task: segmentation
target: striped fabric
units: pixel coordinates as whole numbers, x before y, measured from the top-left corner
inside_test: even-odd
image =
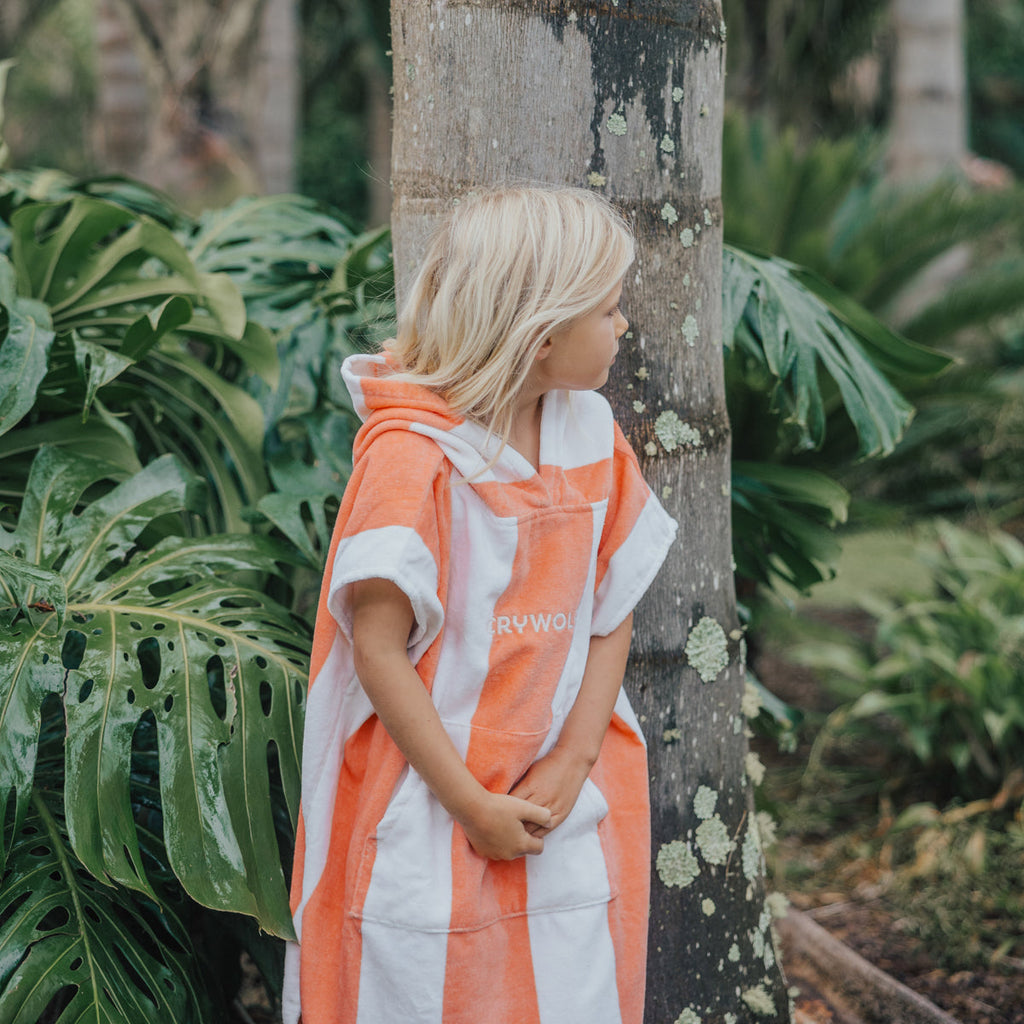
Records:
[[[624,620],[659,568],[677,529],[649,490],[605,400],[594,392],[550,392],[544,397],[539,474],[510,446],[489,466],[495,445],[478,424],[456,417],[439,397],[419,386],[390,380],[383,356],[353,356],[342,370],[364,425],[356,439],[354,470],[338,517],[318,612],[304,738],[303,786],[292,895],[298,943],[288,947],[284,1024],[352,1024],[640,1024],[643,1006],[649,861],[646,753],[634,714],[622,692],[597,763],[568,819],[545,838],[544,853],[504,863],[482,859],[402,756],[376,717],[353,671],[349,588],[355,580],[385,577],[403,589],[416,615],[408,652],[447,730],[474,775],[491,791],[508,792],[533,761],[551,749],[578,690],[591,635],[606,635]]]

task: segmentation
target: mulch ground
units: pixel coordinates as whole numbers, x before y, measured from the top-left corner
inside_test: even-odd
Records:
[[[965,1024],[1024,1024],[1024,973],[1014,970],[950,970],[938,966],[923,945],[901,925],[900,919],[879,903],[861,904],[854,902],[814,905],[811,898],[794,899],[794,905],[802,905],[819,924],[865,959]],[[820,1001],[821,993],[807,992],[807,999]],[[819,1011],[817,1019],[830,1020]]]

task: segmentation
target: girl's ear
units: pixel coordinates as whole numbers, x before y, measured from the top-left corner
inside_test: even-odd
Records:
[[[538,362],[546,358],[551,353],[553,345],[552,339],[550,336],[545,338],[535,354],[534,359]]]

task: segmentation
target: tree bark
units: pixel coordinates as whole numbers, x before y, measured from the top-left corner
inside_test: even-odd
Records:
[[[145,70],[136,47],[135,35],[119,13],[113,0],[98,0],[96,11],[97,62],[100,70],[97,83],[97,103],[94,133],[97,155],[104,169],[134,177],[140,177],[142,158],[148,145],[151,100]]]
[[[270,193],[292,192],[295,187],[297,126],[299,117],[298,34],[296,0],[267,0],[263,13],[260,41],[261,57],[254,71],[256,86],[253,91],[246,117],[254,127],[254,143],[257,174],[263,191]]]
[[[393,0],[392,6],[395,118],[392,221],[400,301],[432,230],[451,205],[474,188],[503,182],[568,184],[600,189],[626,213],[638,235],[637,261],[625,280],[624,308],[632,322],[606,393],[656,492],[680,523],[680,540],[638,611],[627,686],[646,733],[650,755],[653,841],[647,1021],[689,1023],[789,1020],[788,1003],[766,907],[761,849],[753,808],[743,713],[744,671],[731,568],[729,427],[725,407],[721,354],[721,155],[723,27],[719,0],[613,0],[609,2]]]
[[[963,0],[894,0],[892,8],[896,49],[894,71],[894,103],[888,159],[889,174],[895,180],[928,181],[943,171],[960,167],[966,154],[966,83]]]

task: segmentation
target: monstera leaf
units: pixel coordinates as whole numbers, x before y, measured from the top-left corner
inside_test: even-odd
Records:
[[[13,213],[11,257],[19,272],[19,291],[45,302],[50,307],[56,331],[78,330],[108,338],[119,338],[165,300],[175,296],[189,298],[194,309],[193,331],[218,336],[227,346],[240,346],[246,320],[243,301],[231,282],[222,276],[200,274],[173,235],[165,227],[122,207],[93,198],[76,197],[65,202],[27,204]],[[136,346],[135,358],[142,354],[143,346]]]
[[[319,571],[326,552],[333,517],[350,470],[351,443],[358,423],[339,371],[343,358],[390,333],[394,322],[393,276],[389,233],[385,227],[355,237],[348,226],[302,196],[243,198],[225,209],[202,213],[194,230],[180,237],[197,269],[229,276],[244,297],[249,314],[276,331],[281,370],[280,383],[273,390],[254,377],[246,387],[261,405],[267,429],[263,447],[272,487],[255,501],[255,509],[296,545],[310,566]]]
[[[4,1022],[31,1024],[42,1019],[61,1024],[90,1020],[107,1024],[138,1024],[144,1020],[167,1024],[200,1024],[212,1018],[196,974],[197,960],[187,933],[169,907],[100,882],[86,872],[69,846],[60,808],[36,790],[14,837],[0,889],[0,990]]]
[[[288,936],[291,926],[274,822],[271,779],[283,788],[292,822],[297,814],[299,748],[307,650],[305,628],[264,592],[281,571],[282,549],[267,539],[245,534],[190,538],[167,534],[167,523],[193,504],[193,480],[172,457],[163,457],[79,508],[83,495],[94,496],[112,471],[104,463],[46,447],[35,458],[16,530],[0,533],[0,573],[7,578],[7,624],[0,631],[0,777],[15,793],[15,819],[24,819],[32,785],[42,702],[51,693],[63,701],[66,719],[65,808],[68,833],[76,855],[94,876],[155,895],[145,870],[130,795],[131,762],[140,729],[155,727],[164,836],[169,863],[186,891],[201,905],[253,915],[268,931]],[[32,583],[32,572],[10,573],[11,560],[21,560],[47,584],[45,592]],[[147,538],[165,537],[147,550]]]
[[[240,509],[255,504],[268,488],[262,455],[265,417],[257,401],[245,390],[244,381],[255,372],[272,388],[278,381],[279,367],[275,343],[265,328],[248,320],[242,296],[229,276],[199,270],[169,228],[121,204],[73,194],[60,202],[25,202],[11,215],[10,269],[0,263],[0,329],[10,323],[0,354],[3,382],[0,386],[0,433],[33,412],[15,431],[35,431],[34,442],[75,445],[79,431],[66,429],[68,417],[79,413],[83,429],[123,466],[171,452],[200,467],[210,484],[204,519],[214,529],[249,530]],[[23,438],[9,437],[0,442],[0,457],[32,450]],[[11,464],[12,479],[24,475],[24,466],[17,460]]]
[[[49,311],[42,303],[20,297],[16,294],[14,269],[8,260],[0,254],[0,434],[4,433],[25,416],[34,402],[37,389],[46,372],[50,350],[54,337]]]

